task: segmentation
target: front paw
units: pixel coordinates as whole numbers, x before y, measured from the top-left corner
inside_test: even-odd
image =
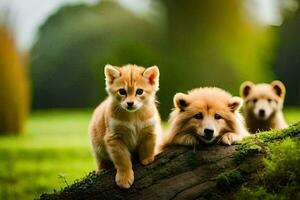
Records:
[[[146,158],[142,160],[141,159],[141,164],[146,165],[147,165],[153,162],[154,160],[154,156],[153,156]]]
[[[236,134],[230,132],[225,134],[222,136],[222,143],[226,145],[230,145],[235,143],[236,139]]]
[[[117,171],[116,178],[115,177],[116,183],[120,188],[124,188],[126,189],[130,188],[134,181],[134,173],[132,169],[127,172],[123,172]]]

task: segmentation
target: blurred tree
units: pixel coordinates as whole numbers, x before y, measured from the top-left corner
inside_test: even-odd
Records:
[[[298,8],[294,15],[289,13],[290,14],[286,19],[283,24],[280,28],[279,33],[279,50],[277,58],[275,61],[275,72],[278,78],[284,82],[287,88],[286,103],[290,105],[300,105],[300,77],[299,79],[300,71],[300,9]],[[298,0],[298,4],[300,4],[300,1]]]
[[[28,114],[29,108],[29,86],[25,70],[24,61],[18,51],[13,37],[7,26],[0,24],[0,90],[0,134],[17,134],[23,132],[24,128],[25,121]]]
[[[274,30],[251,21],[245,12],[244,5],[245,1],[233,0],[229,2],[219,0],[205,1],[154,0],[153,2],[160,3],[165,9],[166,19],[160,22],[164,27],[153,24],[121,7],[115,2],[101,1],[101,3],[93,6],[65,6],[50,17],[40,28],[38,39],[32,49],[31,72],[33,80],[35,108],[95,106],[99,101],[105,97],[103,67],[107,63],[121,65],[132,63],[148,66],[155,64],[159,66],[161,73],[159,98],[161,115],[166,118],[170,111],[174,94],[179,91],[184,92],[194,87],[207,86],[219,86],[237,94],[241,82],[248,80],[258,82],[272,80],[272,75],[269,63],[273,55]]]
[[[228,1],[217,0],[205,1],[162,0],[166,7],[167,13],[168,28],[166,38],[168,45],[166,49],[171,58],[167,64],[168,75],[173,79],[162,79],[161,87],[163,92],[168,92],[167,99],[161,97],[163,104],[172,102],[172,97],[176,91],[185,91],[194,87],[205,86],[218,86],[230,91],[238,96],[239,86],[244,80],[250,80],[255,82],[268,81],[272,78],[271,68],[269,63],[273,55],[272,51],[274,36],[273,30],[265,26],[261,26],[250,20],[245,12],[244,5],[245,1],[234,0]]]
[[[100,100],[106,97],[104,75],[104,65],[109,63],[115,65],[122,65],[131,63],[149,66],[156,64],[156,61],[160,54],[157,50],[159,32],[158,27],[136,16],[132,13],[124,9],[114,2],[103,1],[95,6],[80,5],[72,6],[64,6],[49,18],[40,28],[39,33],[39,37],[32,49],[31,72],[33,83],[34,92],[33,105],[36,108],[77,107],[96,106]]]

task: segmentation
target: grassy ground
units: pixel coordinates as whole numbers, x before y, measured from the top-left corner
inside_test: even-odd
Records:
[[[68,111],[55,111],[39,112],[32,114],[29,120],[27,130],[27,134],[17,137],[0,137],[0,199],[30,199],[37,198],[40,193],[53,191],[53,189],[59,190],[60,188],[72,183],[74,180],[82,177],[95,168],[94,162],[91,154],[87,132],[88,123],[91,115],[91,111]],[[285,114],[289,124],[300,120],[300,108],[287,108]]]
[[[46,112],[34,113],[30,118],[27,126],[28,131],[26,135],[18,137],[0,137],[0,199],[32,199],[38,197],[41,192],[49,191],[53,191],[54,188],[58,190],[62,187],[78,178],[82,177],[90,171],[94,169],[94,163],[91,154],[87,132],[87,128],[91,112],[85,111],[58,111],[54,112]]]

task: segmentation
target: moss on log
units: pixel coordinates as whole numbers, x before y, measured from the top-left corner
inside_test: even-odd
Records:
[[[156,157],[156,161],[148,166],[143,166],[139,164],[134,164],[135,181],[131,188],[127,190],[118,188],[115,183],[115,169],[105,170],[99,174],[92,172],[86,177],[65,188],[59,192],[48,194],[42,194],[40,199],[144,199],[142,200],[164,199],[234,199],[236,193],[242,185],[246,185],[252,183],[256,183],[258,172],[264,168],[263,159],[268,150],[268,144],[288,138],[293,138],[299,141],[300,125],[300,121],[286,129],[278,131],[272,131],[259,133],[254,135],[237,145],[229,146],[216,145],[204,146],[200,146],[196,149],[179,146],[174,146],[169,148],[164,152]]]

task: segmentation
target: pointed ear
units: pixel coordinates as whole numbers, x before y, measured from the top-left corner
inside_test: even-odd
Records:
[[[148,80],[150,84],[156,87],[156,90],[158,90],[159,84],[159,70],[157,66],[153,66],[148,68],[143,72],[143,78],[144,76]]]
[[[271,84],[272,88],[276,95],[282,98],[285,96],[286,90],[284,85],[281,81],[277,80],[273,81]]]
[[[250,91],[254,85],[255,84],[249,81],[245,81],[247,82],[242,83],[240,87],[240,96],[243,98],[245,98],[249,95]]]
[[[106,84],[109,85],[107,84],[112,84],[115,79],[120,77],[121,75],[120,70],[119,72],[118,67],[113,66],[109,64],[107,64],[104,69],[104,71],[106,79]]]
[[[243,103],[243,99],[239,97],[232,97],[231,100],[230,100],[228,105],[231,111],[234,112],[240,109]]]
[[[175,108],[179,108],[181,110],[179,111],[184,111],[189,105],[190,104],[188,95],[187,95],[183,93],[178,93],[174,96],[174,100],[173,98]]]

